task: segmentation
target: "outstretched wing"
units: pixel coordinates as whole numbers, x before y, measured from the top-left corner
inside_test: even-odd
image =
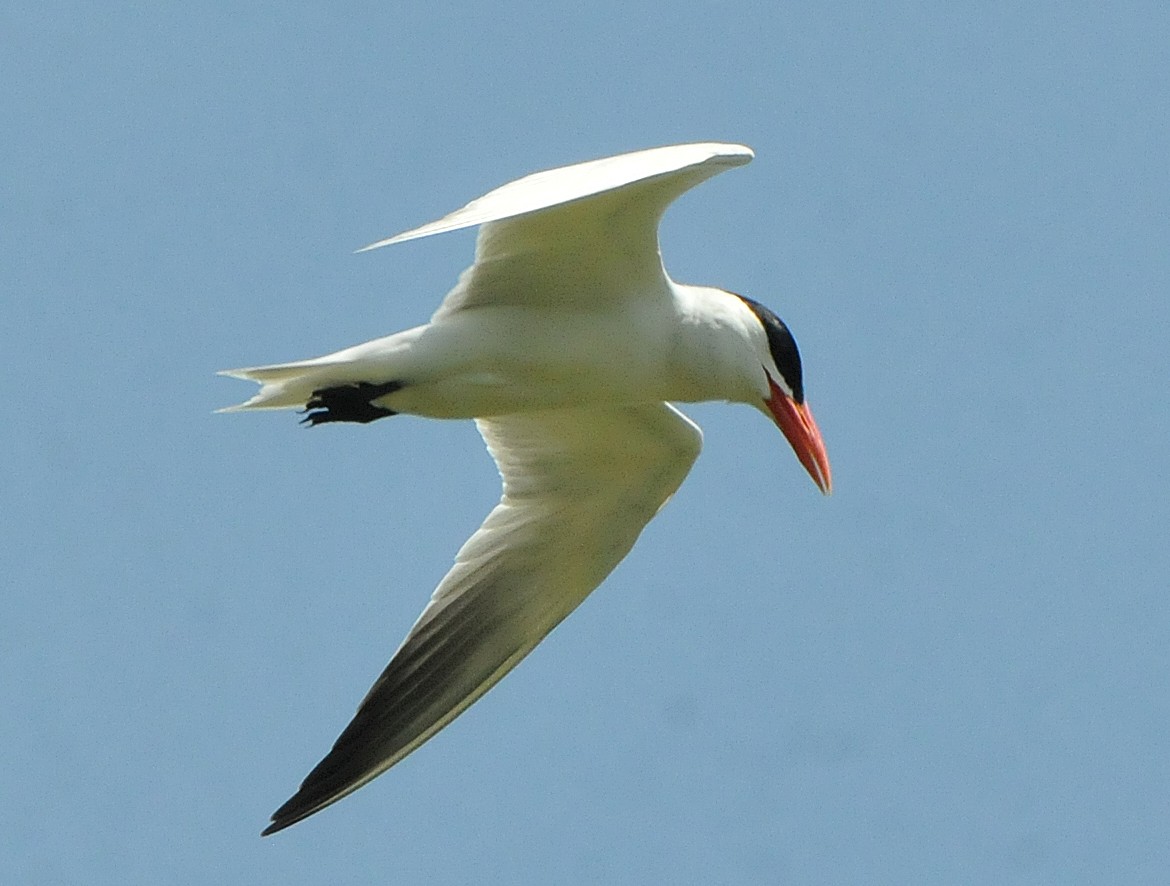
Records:
[[[669,204],[687,190],[723,170],[749,162],[754,155],[750,148],[734,144],[700,143],[654,148],[536,173],[504,185],[439,220],[367,246],[361,251],[480,224],[475,261],[464,273],[435,316],[480,304],[537,304],[550,307],[570,307],[575,303],[591,304],[650,290],[664,281],[657,236],[658,223]]]
[[[668,403],[652,405],[576,408],[476,420],[503,479],[503,496],[480,528],[461,549],[449,573],[329,754],[312,770],[295,795],[275,812],[265,834],[276,832],[324,808],[375,778],[435,734],[503,677],[606,577],[628,552],[645,525],[680,485],[702,446],[700,429]]]
[[[677,182],[677,186],[665,188],[661,209],[686,190],[722,170],[749,162],[755,156],[751,149],[741,145],[717,143],[694,143],[668,146],[628,153],[534,173],[501,186],[440,219],[363,247],[362,252],[405,241],[506,219],[580,200],[650,179],[661,178]]]

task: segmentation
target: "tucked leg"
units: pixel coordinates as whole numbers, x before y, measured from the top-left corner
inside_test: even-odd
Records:
[[[372,405],[372,401],[400,389],[403,385],[398,380],[379,384],[360,382],[316,390],[306,404],[305,416],[300,422],[311,426],[331,422],[345,422],[368,423],[377,419],[394,415],[394,411]]]

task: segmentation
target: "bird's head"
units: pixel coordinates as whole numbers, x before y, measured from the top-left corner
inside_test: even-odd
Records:
[[[784,322],[770,309],[746,297],[739,296],[762,326],[763,337],[756,336],[758,355],[765,375],[766,389],[759,392],[761,402],[754,404],[769,415],[788,440],[800,462],[823,493],[829,494],[832,488],[831,469],[822,437],[804,397],[801,360],[795,340]]]

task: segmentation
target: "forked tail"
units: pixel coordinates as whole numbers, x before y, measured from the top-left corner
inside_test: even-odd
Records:
[[[220,371],[220,375],[257,382],[262,386],[255,395],[243,403],[217,410],[221,413],[266,409],[305,408],[319,390],[354,383],[352,364],[338,363],[324,363],[317,360]]]

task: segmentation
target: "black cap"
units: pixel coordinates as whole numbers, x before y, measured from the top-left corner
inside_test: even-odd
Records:
[[[775,313],[765,306],[745,296],[737,296],[751,309],[764,327],[773,361],[790,389],[796,403],[802,404],[804,400],[801,360],[795,339],[785,324]]]

